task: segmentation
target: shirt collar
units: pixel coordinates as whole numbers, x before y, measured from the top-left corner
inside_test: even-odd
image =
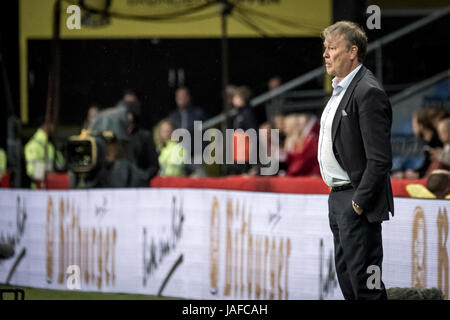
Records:
[[[334,77],[332,81],[332,86],[335,90],[337,87],[341,87],[343,89],[347,89],[357,72],[359,71],[362,66],[362,64],[361,64],[357,67],[351,72],[343,79],[338,83],[337,77]]]

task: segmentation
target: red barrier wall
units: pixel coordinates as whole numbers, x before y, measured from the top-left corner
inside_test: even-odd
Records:
[[[179,177],[156,177],[151,181],[150,186],[157,188],[203,188],[214,189],[237,190],[283,193],[314,194],[328,194],[330,189],[321,178],[315,177],[259,177],[237,176],[232,176],[221,178],[201,178]],[[392,179],[393,194],[397,197],[409,197],[405,187],[409,184],[415,183],[426,185],[426,179],[414,180],[408,180]]]
[[[215,178],[172,177],[155,177],[150,183],[150,187],[159,188],[199,188],[266,192],[304,194],[329,194],[329,189],[320,177],[261,177],[239,176],[229,176],[231,177]],[[46,189],[57,189],[62,190],[70,188],[69,174],[65,173],[49,173],[47,176]],[[414,180],[409,180],[391,179],[394,197],[409,197],[405,187],[412,183],[426,185],[426,179]],[[7,172],[2,178],[0,182],[0,187],[5,188],[10,187],[10,176]]]

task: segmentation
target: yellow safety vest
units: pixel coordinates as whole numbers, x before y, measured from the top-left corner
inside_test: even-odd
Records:
[[[185,154],[184,148],[176,142],[169,140],[166,144],[161,150],[158,159],[160,167],[159,176],[184,176],[185,174],[184,165],[184,161],[183,161]]]
[[[35,181],[40,181],[44,180],[46,172],[50,172],[54,171],[55,149],[51,142],[47,141],[48,137],[46,132],[40,128],[36,132],[27,143],[24,148],[25,159],[26,163],[26,172],[32,181],[31,188],[36,189],[36,185]],[[45,147],[47,144],[47,161],[45,161]],[[58,158],[62,158],[62,154],[58,154]],[[63,159],[59,159],[59,161],[63,161]]]
[[[7,167],[7,156],[5,151],[1,148],[0,149],[0,179],[6,171]]]

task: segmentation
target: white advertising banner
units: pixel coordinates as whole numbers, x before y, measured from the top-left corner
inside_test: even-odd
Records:
[[[0,191],[0,283],[51,289],[134,293],[198,299],[342,299],[334,268],[332,236],[328,221],[327,195],[307,195],[197,189],[130,189],[75,191],[38,191],[5,189]],[[395,217],[382,224],[384,249],[383,278],[386,287],[437,287],[442,289],[448,300],[449,268],[448,214],[450,201],[395,198]]]

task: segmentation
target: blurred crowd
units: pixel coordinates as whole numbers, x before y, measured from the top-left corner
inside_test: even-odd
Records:
[[[236,134],[234,142],[242,139],[248,143],[242,145],[244,150],[234,150],[234,161],[240,160],[239,164],[226,165],[224,170],[211,171],[206,164],[186,164],[185,157],[194,157],[194,143],[187,151],[179,141],[172,140],[172,133],[179,128],[186,129],[194,138],[194,121],[207,121],[205,109],[194,104],[191,91],[186,87],[180,87],[175,91],[174,100],[177,107],[165,118],[160,120],[152,130],[145,129],[141,124],[142,111],[139,98],[133,90],[126,90],[121,100],[113,107],[101,110],[97,105],[92,105],[88,110],[82,128],[84,134],[103,134],[104,145],[98,143],[99,160],[96,167],[81,175],[71,172],[66,151],[56,149],[52,142],[54,130],[53,125],[44,121],[35,133],[26,143],[23,150],[26,184],[33,188],[39,188],[47,172],[60,171],[69,171],[71,178],[71,187],[148,187],[151,179],[156,176],[177,176],[260,175],[262,164],[250,164],[248,154],[250,149],[249,140]],[[249,87],[230,85],[227,89],[227,102],[230,110],[235,109],[227,124],[227,128],[247,130],[254,129],[259,133],[257,147],[264,148],[269,156],[278,155],[275,161],[279,161],[278,176],[313,176],[320,177],[320,170],[317,158],[320,123],[320,114],[309,112],[278,112],[265,121],[258,121],[257,108],[250,107],[251,91]],[[421,162],[412,162],[407,157],[401,159],[401,165],[395,167],[392,173],[392,179],[427,179],[437,172],[441,176],[445,176],[450,168],[450,113],[444,108],[427,107],[416,110],[413,114],[411,122],[415,138],[424,144]],[[6,155],[4,150],[0,148],[0,177],[7,170]],[[268,90],[274,90],[282,85],[280,77],[274,77],[267,82]],[[434,194],[441,194],[449,186],[444,184]],[[278,130],[278,139],[273,141],[271,131]],[[105,132],[112,132],[109,137]]]
[[[413,179],[428,178],[434,170],[442,169],[446,170],[450,169],[450,112],[444,108],[438,107],[427,107],[418,109],[412,114],[412,126],[414,135],[423,145],[423,155],[420,159],[420,162],[409,162],[407,158],[403,159],[403,165],[399,166],[397,170],[392,174],[392,178]]]

